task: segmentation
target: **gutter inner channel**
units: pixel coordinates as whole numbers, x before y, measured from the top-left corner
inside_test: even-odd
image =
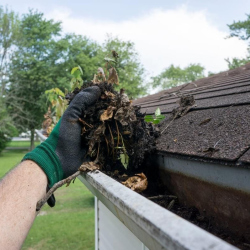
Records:
[[[148,190],[143,195],[159,205],[165,208],[207,231],[235,246],[241,249],[246,250],[250,250],[250,169],[231,166],[221,165],[217,163],[206,163],[192,160],[180,159],[163,155],[155,155],[147,161],[145,172],[149,180]]]

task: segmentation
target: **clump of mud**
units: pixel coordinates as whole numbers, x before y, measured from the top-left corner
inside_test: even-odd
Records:
[[[79,120],[82,124],[82,132],[81,134],[83,142],[88,146],[88,150],[87,154],[91,159],[93,161],[101,166],[103,171],[112,171],[117,170],[129,173],[144,169],[143,168],[143,161],[146,155],[152,154],[155,150],[155,139],[159,136],[159,132],[156,129],[153,124],[145,122],[144,119],[145,114],[140,113],[140,107],[134,106],[122,89],[118,92],[114,90],[113,85],[106,82],[102,82],[97,84],[90,82],[84,84],[81,89],[77,88],[66,96],[69,102],[73,100],[75,95],[85,88],[92,86],[98,86],[101,90],[101,95],[95,105],[88,107],[82,114]]]

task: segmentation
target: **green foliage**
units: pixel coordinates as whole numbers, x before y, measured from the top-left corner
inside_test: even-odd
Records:
[[[120,80],[120,88],[124,88],[131,99],[146,94],[146,88],[143,84],[143,69],[138,59],[138,56],[134,48],[134,44],[109,37],[102,46],[85,37],[72,34],[68,34],[62,37],[61,32],[61,23],[45,19],[43,14],[35,11],[30,10],[27,14],[23,15],[18,24],[18,39],[15,40],[15,48],[9,60],[12,66],[8,70],[8,88],[6,88],[6,102],[16,125],[20,130],[33,130],[42,125],[43,116],[46,112],[47,108],[45,104],[47,98],[54,105],[60,105],[61,100],[55,101],[55,88],[58,90],[70,89],[70,80],[72,88],[78,87],[86,81],[92,80],[97,68],[103,66],[105,62],[103,59],[113,50],[117,51],[121,59],[115,60],[106,57],[106,61],[110,59],[110,63],[114,63],[119,72]],[[74,65],[80,65],[75,69],[71,70]],[[54,89],[53,91],[44,93],[49,89]],[[73,75],[72,79],[71,71]]]
[[[59,120],[67,108],[67,104],[68,102],[64,99],[65,95],[60,89],[56,88],[51,88],[53,89],[47,90],[45,91],[45,95],[46,95],[48,100],[50,103],[55,114],[55,115],[53,118],[54,123],[56,124]]]
[[[250,58],[248,55],[248,57],[240,59],[238,58],[232,58],[232,60],[231,60],[228,58],[224,60],[228,63],[228,68],[230,69],[234,69],[242,66],[249,62],[250,62]]]
[[[188,82],[192,82],[201,78],[205,77],[204,74],[204,67],[203,67],[199,64],[191,64],[189,65],[183,69],[178,66],[171,65],[170,67],[165,70],[159,75],[155,77],[152,77],[153,83],[152,81],[152,86],[155,87],[161,87],[161,89],[171,88]]]
[[[57,101],[59,95],[60,96],[65,97],[64,93],[58,88],[53,88],[49,90],[47,90],[46,89],[45,94],[48,100],[51,104],[53,106],[55,106]]]
[[[245,21],[241,21],[235,22],[234,20],[233,24],[229,24],[228,26],[230,30],[230,37],[237,37],[242,40],[248,40],[250,37],[250,15],[247,15],[247,19]]]
[[[117,71],[119,78],[119,86],[116,86],[117,90],[123,88],[126,92],[130,99],[133,99],[142,96],[146,94],[146,87],[143,83],[144,68],[142,66],[139,61],[138,55],[135,49],[134,43],[130,42],[123,41],[117,38],[113,38],[108,35],[107,39],[100,50],[98,54],[99,60],[99,66],[103,67],[103,57],[104,61],[108,61],[113,64]],[[120,57],[116,59],[118,60],[111,59],[111,51],[116,51]]]
[[[79,65],[81,69],[81,78],[85,81],[89,81],[93,79],[93,76],[99,66],[103,66],[103,57],[101,61],[99,54],[100,46],[91,40],[85,37],[72,34],[68,34],[57,43],[57,49],[58,53],[61,53],[60,60],[61,61],[60,66],[60,71],[56,73],[59,75],[58,79],[60,82],[64,82],[64,84],[69,84],[72,78],[71,70],[75,65]]]
[[[250,37],[250,15],[247,15],[247,19],[244,21],[233,22],[233,24],[228,25],[228,26],[230,30],[230,34],[229,38],[232,37],[237,37],[242,40],[248,40]],[[239,58],[225,59],[228,64],[228,68],[230,69],[234,69],[244,65],[249,62],[250,62],[250,54],[249,52],[250,48],[248,48],[248,56],[247,54],[246,58]]]
[[[8,114],[7,111],[6,107],[2,98],[0,98],[0,152],[6,147],[7,143],[10,139],[13,136],[17,134],[17,131],[14,125],[13,124],[12,120]]]
[[[17,48],[12,59],[10,71],[10,85],[8,93],[7,91],[8,104],[11,110],[12,115],[16,125],[22,129],[34,130],[35,127],[40,127],[43,119],[43,115],[46,111],[46,107],[44,104],[44,92],[48,89],[56,87],[62,88],[67,86],[64,81],[59,81],[61,68],[60,67],[60,59],[61,53],[59,53],[57,44],[61,29],[60,23],[45,19],[41,13],[30,11],[29,13],[24,15],[21,21],[20,28],[22,31],[21,36],[16,45]]]
[[[161,121],[166,118],[164,117],[166,116],[162,115],[161,114],[160,108],[157,108],[154,115],[146,115],[144,118],[145,121],[148,122],[152,122],[154,124],[159,124],[160,122]]]
[[[122,153],[121,152],[120,157],[121,162],[125,168],[126,169],[127,169],[129,162],[129,155],[128,157],[127,153]]]
[[[80,88],[81,84],[82,86],[83,81],[81,75],[82,77],[83,73],[82,69],[78,64],[78,66],[73,68],[71,71],[71,75],[73,76],[70,83],[71,91],[72,91],[76,88]]]
[[[1,52],[0,61],[0,93],[5,95],[5,91],[6,85],[8,81],[8,72],[9,64],[12,53],[14,49],[14,45],[18,39],[19,37],[19,24],[20,24],[18,16],[12,11],[9,11],[7,7],[5,8],[4,8],[0,6],[0,54]]]

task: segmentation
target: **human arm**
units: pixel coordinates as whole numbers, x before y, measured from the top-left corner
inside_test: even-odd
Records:
[[[22,163],[6,176],[2,181],[0,185],[0,246],[5,244],[7,247],[2,249],[10,249],[10,239],[17,244],[11,249],[16,249],[20,248],[36,216],[36,203],[45,195],[47,184],[51,187],[57,182],[71,175],[76,172],[82,163],[88,161],[86,157],[86,146],[81,138],[81,126],[79,119],[85,109],[96,102],[100,95],[100,90],[97,86],[88,88],[76,95],[60,120],[55,127],[48,139],[25,156]],[[17,230],[11,231],[14,226]],[[3,222],[1,217],[4,213]],[[28,206],[23,203],[27,202]],[[16,199],[17,195],[20,198]],[[46,181],[44,183],[44,176]]]
[[[36,203],[46,194],[46,187],[48,182],[47,177],[41,168],[33,161],[28,160],[21,163],[3,178],[0,183],[0,249],[20,249],[36,216]]]

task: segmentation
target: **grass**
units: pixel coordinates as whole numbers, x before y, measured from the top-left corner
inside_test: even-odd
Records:
[[[7,143],[7,147],[30,147],[30,142],[28,141],[11,141]],[[35,146],[37,146],[41,143],[36,141],[35,144]]]
[[[40,213],[37,217],[23,245],[22,250],[60,249],[61,250],[71,249],[78,250],[76,249],[93,250],[94,248],[94,197],[81,182],[77,179],[74,184],[72,184],[68,187],[61,187],[55,194],[56,200],[56,205],[53,209],[46,205],[45,205]],[[18,164],[26,152],[21,150],[6,150],[0,154],[0,178],[14,166]]]

